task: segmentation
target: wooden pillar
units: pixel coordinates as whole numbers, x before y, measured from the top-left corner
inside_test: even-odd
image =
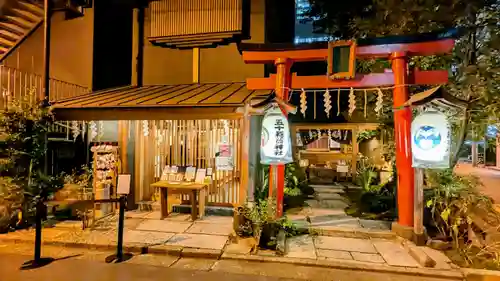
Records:
[[[288,97],[291,84],[291,69],[292,61],[287,58],[278,58],[275,62],[276,67],[277,71],[276,76],[276,85],[275,91],[277,96],[283,100],[288,101]],[[279,165],[271,165],[270,170],[270,184],[272,181],[271,174],[276,179],[275,184],[276,189],[277,211],[277,217],[281,217],[283,214],[284,186],[285,186],[285,164]],[[270,190],[273,188],[270,186]]]
[[[193,70],[192,77],[192,82],[196,84],[200,83],[200,48],[193,48],[192,67],[192,72]]]
[[[238,205],[244,204],[248,197],[249,187],[249,162],[250,140],[250,123],[251,117],[245,108],[245,116],[240,120],[241,124],[240,128],[241,132],[240,136],[241,140],[241,144],[240,148],[241,152],[240,165],[240,183],[239,192]]]
[[[120,151],[121,169],[120,173],[128,174],[129,173],[128,162],[128,158],[127,154],[128,148],[128,133],[130,128],[128,128],[128,121],[125,121],[122,120],[118,121],[118,129],[119,141]]]
[[[393,104],[396,109],[394,113],[395,131],[396,156],[397,178],[397,195],[398,223],[402,226],[413,227],[414,199],[414,172],[412,167],[411,146],[411,131],[412,113],[410,108],[399,108],[409,99],[408,84],[408,59],[405,52],[394,52],[391,57],[394,79]]]

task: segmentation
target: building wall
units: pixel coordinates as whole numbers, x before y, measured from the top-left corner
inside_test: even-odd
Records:
[[[51,63],[50,76],[53,78],[76,84],[90,88],[92,83],[92,65],[93,43],[93,9],[86,9],[83,17],[67,21],[64,18],[64,13],[60,12],[56,12],[53,16],[52,20],[51,49]],[[43,43],[44,31],[43,26],[39,28],[18,47],[4,62],[5,65],[41,75],[43,72]]]
[[[144,85],[161,84],[179,84],[192,83],[193,79],[193,50],[181,50],[158,47],[151,44],[146,38],[144,50]],[[262,65],[246,65],[243,61],[235,43],[229,45],[212,48],[201,49],[200,54],[200,83],[207,83],[236,82],[243,82],[246,78],[255,77],[263,77],[264,73],[264,69]],[[264,4],[265,0],[252,0],[250,39],[244,42],[264,42]],[[146,11],[145,33],[147,38],[150,31],[150,21],[149,11]]]

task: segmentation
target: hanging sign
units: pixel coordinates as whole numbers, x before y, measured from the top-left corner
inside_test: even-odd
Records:
[[[226,143],[219,143],[218,147],[218,151],[216,154],[216,159],[215,159],[217,170],[224,170],[229,171],[233,170],[234,165],[233,162],[233,146]]]
[[[445,115],[436,111],[426,111],[417,116],[413,121],[411,127],[411,132],[413,163],[413,167],[418,168],[424,168],[445,169],[450,167],[451,132],[449,123]]]
[[[261,164],[266,164],[270,165],[279,164],[285,164],[293,162],[292,156],[290,131],[288,121],[278,106],[271,106],[265,113],[262,123],[261,146],[260,153],[261,151]]]

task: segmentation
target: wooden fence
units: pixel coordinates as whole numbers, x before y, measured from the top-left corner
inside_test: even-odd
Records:
[[[138,182],[136,182],[141,200],[148,200],[156,191],[150,188],[150,184],[160,179],[163,168],[167,165],[174,166],[194,166],[198,168],[212,168],[214,175],[209,194],[208,203],[212,205],[219,205],[232,206],[238,203],[240,190],[241,146],[241,139],[240,120],[157,120],[153,121],[136,121],[135,166]],[[218,171],[215,166],[215,157],[224,138],[227,138],[227,144],[232,145],[234,169],[230,171]],[[181,201],[188,201],[188,197],[184,196]]]

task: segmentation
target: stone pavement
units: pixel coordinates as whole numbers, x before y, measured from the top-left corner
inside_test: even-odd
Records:
[[[142,249],[147,247],[151,251],[161,251],[184,253],[203,250],[205,254],[210,253],[216,256],[220,255],[228,240],[229,236],[232,232],[232,217],[222,217],[208,216],[203,219],[192,222],[189,214],[175,214],[161,221],[159,212],[133,212],[126,212],[124,235],[124,247],[129,248]],[[81,222],[67,222],[58,224],[53,228],[43,228],[43,243],[61,245],[107,249],[115,248],[117,242],[116,217],[111,217],[100,223],[99,229],[89,230],[81,230]],[[0,235],[0,240],[34,242],[34,230],[30,230],[22,230]]]
[[[340,184],[332,184],[330,185],[311,185],[315,191],[315,198],[306,201],[307,207],[299,208],[287,211],[287,217],[293,221],[299,226],[308,228],[312,228],[320,232],[339,228],[348,229],[363,230],[386,231],[389,236],[391,222],[361,219],[347,215],[344,210],[348,205],[347,200],[343,196],[345,186]],[[353,185],[349,184],[349,188],[360,188]],[[311,222],[306,222],[308,217]]]

